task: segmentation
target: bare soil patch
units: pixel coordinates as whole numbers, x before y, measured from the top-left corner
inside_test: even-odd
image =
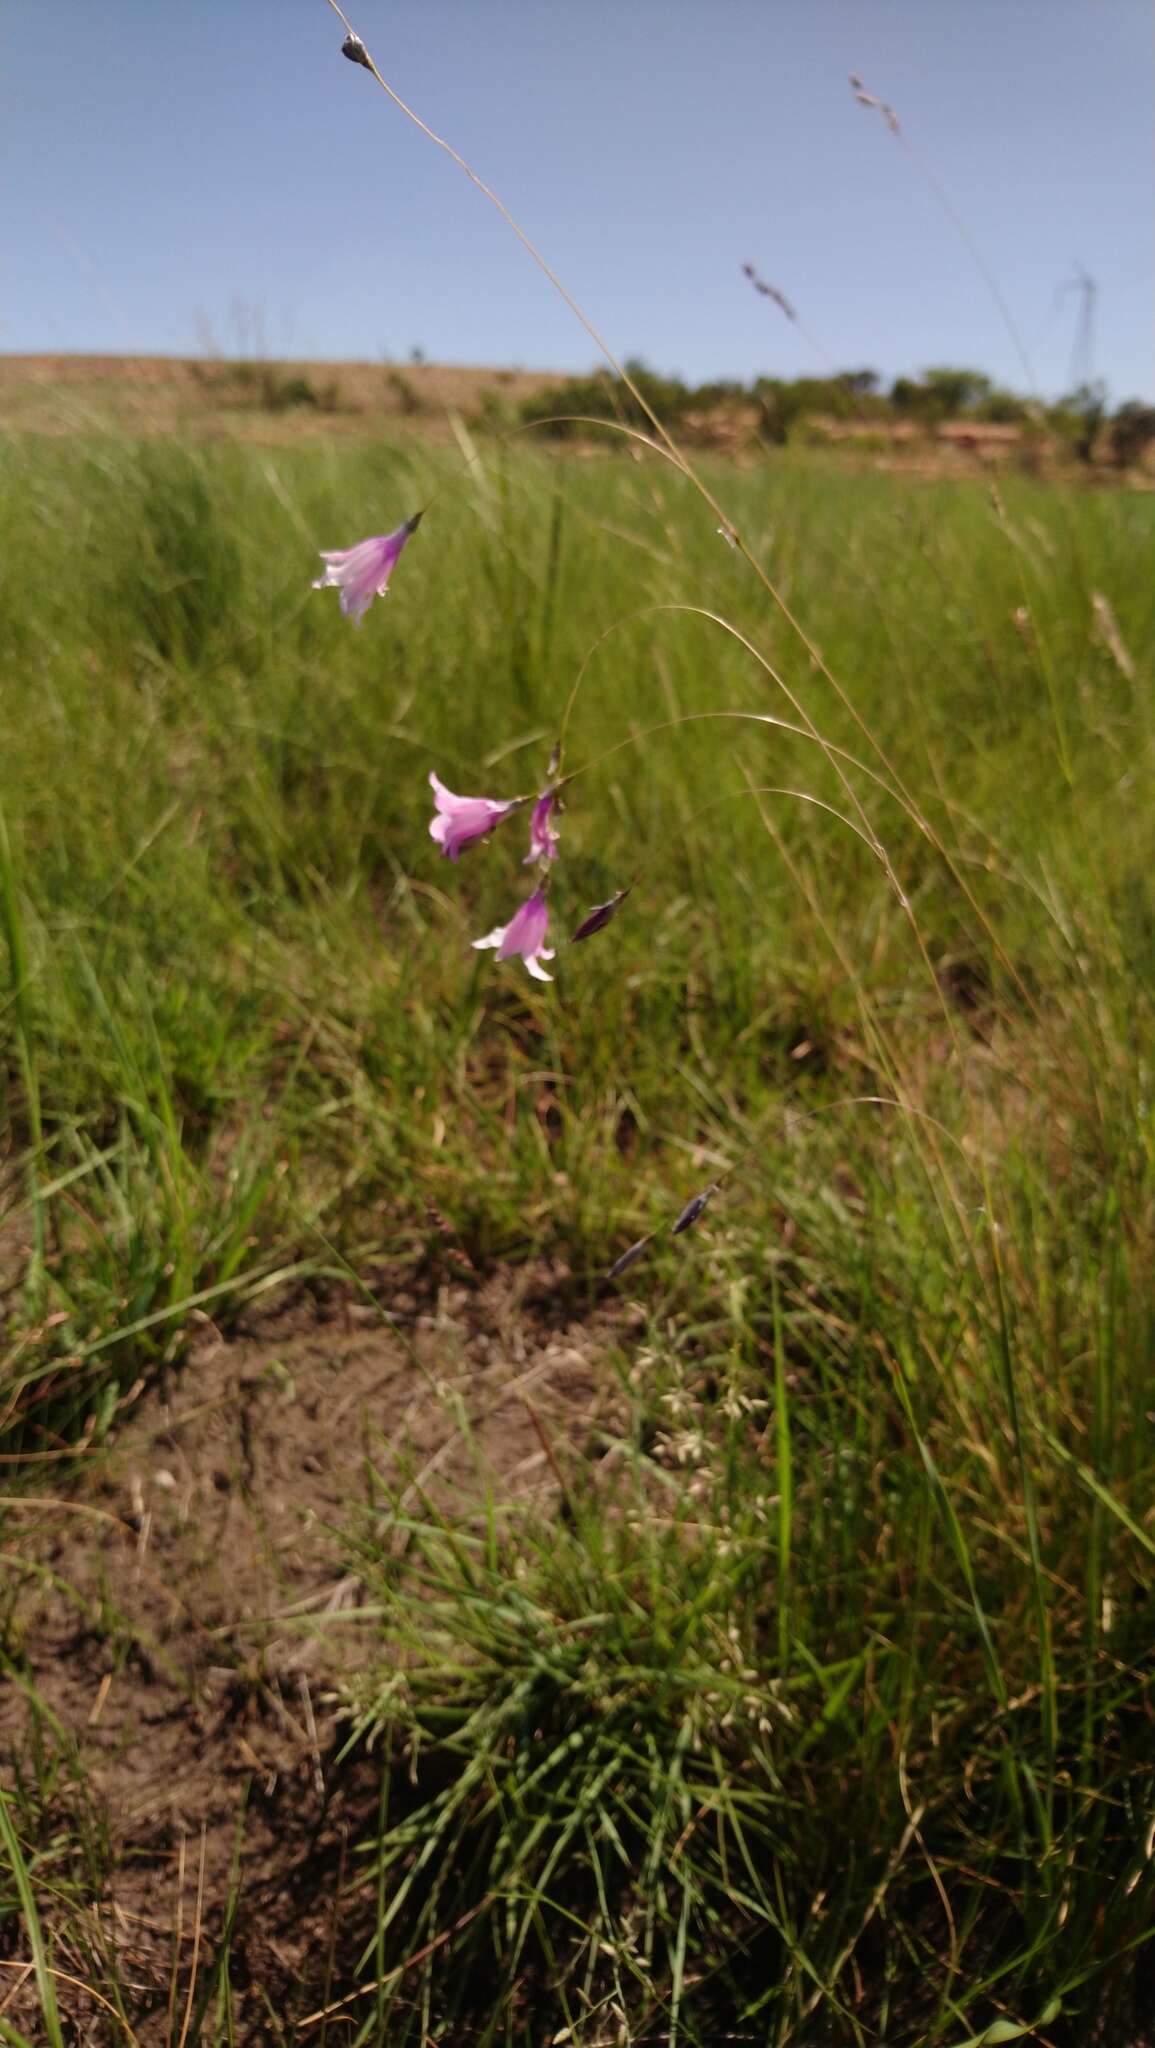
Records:
[[[553,1445],[580,1444],[615,1396],[605,1354],[616,1332],[609,1312],[573,1313],[564,1270],[541,1267],[433,1292],[384,1291],[394,1328],[365,1300],[309,1295],[261,1317],[230,1343],[209,1332],[179,1371],[145,1398],[65,1498],[27,1502],[8,1516],[6,1575],[15,1588],[8,1634],[41,1708],[16,1691],[0,1707],[0,1749],[26,1776],[36,1746],[68,1751],[73,1773],[54,1779],[48,1829],[106,1831],[104,1896],[86,1908],[84,1932],[54,1923],[56,1963],[87,1987],[57,1986],[77,2043],[125,2038],[99,2001],[115,1980],[135,1986],[129,2018],[142,2045],[174,2039],[171,2014],[212,1987],[212,1966],[234,1901],[230,1970],[237,2040],[273,2040],[269,2008],[300,2023],[347,1989],[372,1919],[372,1898],[352,1895],[348,1844],[373,1825],[384,1762],[363,1756],[342,1762],[341,1676],[380,1643],[379,1626],[355,1619],[362,1592],[337,1533],[360,1501],[387,1515],[431,1496],[466,1512],[488,1482],[501,1498],[530,1497],[548,1513],[556,1496]],[[0,2009],[19,2026],[33,2014],[31,1981],[0,1971]]]

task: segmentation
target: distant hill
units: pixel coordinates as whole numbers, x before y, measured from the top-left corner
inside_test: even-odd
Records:
[[[650,422],[625,383],[602,369],[578,378],[550,371],[428,364],[45,354],[0,356],[0,431],[66,434],[93,432],[225,437],[270,444],[377,437],[449,440],[463,427],[481,433],[536,428],[535,443],[578,443],[585,453],[613,446],[612,423],[647,431]],[[1009,463],[1036,472],[1058,466],[1118,476],[1150,489],[1155,469],[1155,409],[1133,400],[1109,414],[1102,393],[1090,388],[1046,406],[997,389],[978,371],[930,369],[917,379],[900,378],[886,392],[874,371],[691,386],[632,361],[627,367],[633,386],[684,445],[747,460],[790,442],[862,465],[924,474],[970,473]]]
[[[366,434],[399,427],[442,436],[450,432],[449,414],[514,424],[528,399],[538,400],[565,379],[551,372],[413,363],[331,363],[125,356],[0,354],[0,428],[55,433],[111,428],[140,432],[206,431],[277,441]]]

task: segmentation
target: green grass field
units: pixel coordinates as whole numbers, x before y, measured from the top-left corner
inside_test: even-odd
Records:
[[[320,1283],[390,1312],[390,1285],[427,1285],[450,1241],[465,1286],[548,1259],[571,1317],[610,1325],[597,1370],[613,1397],[589,1438],[553,1448],[550,1495],[386,1498],[343,1529],[364,1615],[344,1742],[380,1785],[349,1841],[345,1885],[373,1910],[346,1939],[337,1886],[329,1976],[350,2002],[314,2026],[283,1992],[251,2021],[226,1911],[154,2012],[91,1935],[105,1876],[99,1822],[43,1792],[70,1733],[36,1710],[14,1569],[5,1660],[32,1713],[5,1795],[0,1950],[37,1962],[0,2038],[33,2040],[597,2043],[1135,2043],[1152,2037],[1155,1792],[1155,1284],[1155,908],[1155,498],[1141,492],[903,481],[788,456],[707,480],[807,635],[808,649],[686,480],[655,455],[546,459],[513,442],[464,465],[446,451],[19,439],[0,451],[2,1066],[3,1443],[10,1566],[25,1542],[24,1495],[75,1494],[160,1375],[180,1374],[205,1313],[224,1337],[259,1304]],[[553,989],[470,947],[527,894],[524,817],[449,865],[428,839],[430,768],[455,789],[509,797],[540,788],[567,695],[590,656],[570,722],[553,914],[559,941],[594,903],[636,884],[612,927],[556,959]],[[387,529],[424,504],[428,516],[359,633],[310,584],[317,552]],[[98,1988],[107,2035],[80,2032],[54,1968]],[[724,1180],[693,1232],[667,1231],[691,1193]],[[650,1253],[610,1287],[606,1269],[648,1230]]]

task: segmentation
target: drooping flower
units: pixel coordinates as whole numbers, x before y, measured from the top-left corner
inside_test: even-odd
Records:
[[[358,625],[375,597],[385,595],[395,565],[407,542],[420,523],[423,514],[419,512],[389,535],[370,537],[348,550],[321,551],[321,559],[326,565],[324,574],[312,584],[314,589],[337,587],[340,592],[340,609]]]
[[[550,823],[551,814],[556,802],[556,791],[550,787],[537,800],[534,806],[531,819],[530,850],[523,864],[530,864],[536,861],[551,861],[558,857],[558,835]]]
[[[554,979],[540,965],[541,960],[552,960],[555,952],[545,945],[548,929],[549,912],[544,890],[538,889],[519,909],[507,926],[495,928],[491,933],[472,943],[476,950],[495,948],[501,960],[518,955],[522,957],[531,976],[548,983]]]
[[[609,900],[594,907],[581,922],[571,936],[570,944],[578,943],[604,929],[615,917],[622,903],[632,890],[632,884],[619,891]]]
[[[521,807],[523,799],[504,801],[456,795],[443,785],[435,772],[430,771],[429,781],[433,789],[436,813],[429,827],[430,834],[440,845],[443,857],[457,861],[463,847],[472,840],[486,835],[511,811]]]

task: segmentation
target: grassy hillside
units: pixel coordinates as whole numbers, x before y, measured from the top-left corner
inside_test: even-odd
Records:
[[[377,1932],[336,1969],[387,1986],[356,2007],[357,2041],[858,2041],[1133,2040],[1150,1989],[1153,1579],[1153,986],[1155,505],[1148,495],[841,476],[792,456],[708,478],[809,644],[672,467],[640,453],[590,465],[500,448],[470,464],[426,444],[281,448],[20,438],[0,458],[0,652],[5,718],[0,875],[7,983],[0,1020],[7,1129],[0,1259],[6,1311],[3,1430],[13,1492],[101,1455],[159,1373],[178,1368],[205,1313],[224,1336],[254,1301],[301,1280],[374,1278],[375,1301],[450,1264],[463,1287],[546,1256],[571,1317],[613,1310],[601,1371],[614,1399],[584,1444],[555,1450],[548,1499],[395,1497],[344,1530],[367,1617],[351,1693],[352,1732],[397,1769],[361,1826]],[[556,959],[552,989],[470,947],[528,894],[522,815],[450,866],[428,838],[430,768],[454,789],[506,798],[536,791],[576,678],[552,912],[556,944],[594,904],[634,884],[614,924]],[[425,506],[427,517],[360,632],[311,583],[318,548],[347,546]],[[58,1875],[25,1769],[12,1810],[23,1857],[2,1938]],[[230,1999],[227,1923],[198,2037],[252,2040]],[[133,1995],[89,1944],[87,1967],[132,2039]],[[667,1231],[691,1193],[722,1182],[692,1232]],[[607,1288],[610,1262],[650,1230],[649,1255]]]

